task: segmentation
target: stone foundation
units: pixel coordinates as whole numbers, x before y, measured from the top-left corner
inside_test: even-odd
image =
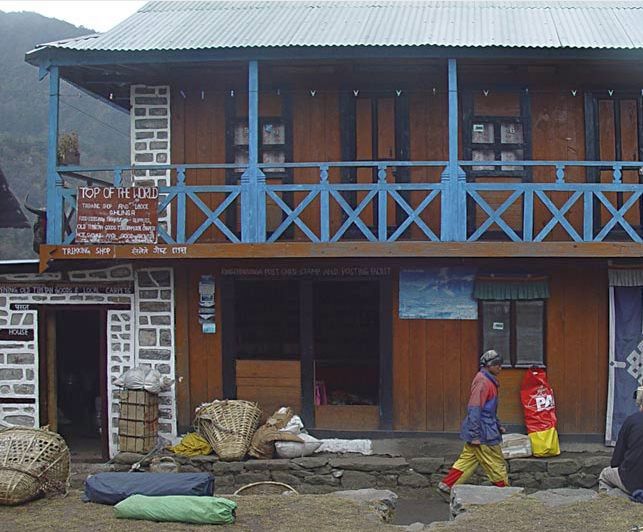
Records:
[[[383,488],[395,491],[435,487],[452,463],[452,459],[437,457],[410,458],[382,456],[324,455],[292,459],[252,460],[241,462],[220,462],[215,455],[187,458],[174,456],[182,472],[209,472],[215,475],[215,490],[220,493],[231,492],[248,483],[270,480],[287,483],[302,493],[326,493],[342,489]],[[609,464],[610,457],[606,455],[599,456],[582,453],[575,455],[570,455],[547,459],[514,459],[509,461],[511,485],[531,490],[570,487],[596,488],[600,470]],[[143,456],[128,454],[115,457],[115,469],[128,471],[130,464],[140,460]],[[479,470],[468,483],[472,484],[490,484]]]

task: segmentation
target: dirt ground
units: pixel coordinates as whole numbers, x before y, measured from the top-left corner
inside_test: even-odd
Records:
[[[68,496],[35,501],[20,507],[0,507],[0,531],[55,531],[76,532],[129,531],[146,532],[212,530],[246,532],[315,530],[315,532],[350,532],[400,532],[406,527],[380,523],[374,514],[351,502],[329,496],[310,495],[290,496],[248,496],[232,497],[238,502],[237,521],[234,525],[212,527],[171,523],[119,520],[114,517],[112,507],[81,502],[81,490],[72,490]],[[570,532],[620,532],[643,531],[643,504],[636,504],[624,499],[602,496],[595,500],[567,506],[548,508],[537,501],[518,496],[498,504],[481,507],[462,516],[455,521],[434,523],[430,530],[450,532],[528,532],[548,530]],[[421,501],[415,499],[413,517],[420,521],[422,516]],[[394,522],[408,524],[412,519],[399,519],[404,515],[398,515]],[[408,514],[409,506],[401,503],[399,511]]]
[[[208,529],[220,531],[247,532],[312,530],[325,532],[364,531],[381,531],[400,530],[395,527],[379,522],[375,514],[365,511],[355,503],[333,497],[312,495],[286,496],[249,496],[229,497],[238,503],[236,524],[226,526],[207,526],[115,519],[112,506],[81,502],[81,490],[73,490],[65,497],[37,500],[19,507],[0,507],[0,531],[53,531],[78,532],[93,531],[97,532],[110,531],[128,532],[189,531]]]
[[[520,496],[513,497],[501,503],[480,507],[469,514],[464,514],[455,521],[444,523],[435,523],[430,530],[450,532],[532,532],[537,531],[592,532],[643,532],[643,504],[633,503],[626,499],[601,495],[597,499],[565,506],[553,507],[546,507],[538,501]]]

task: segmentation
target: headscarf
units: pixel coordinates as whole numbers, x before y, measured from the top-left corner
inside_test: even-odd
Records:
[[[487,350],[480,358],[480,366],[485,367],[496,364],[502,364],[502,357],[497,351],[493,350]]]
[[[643,386],[639,387],[638,387],[635,393],[636,406],[640,408],[643,407]]]

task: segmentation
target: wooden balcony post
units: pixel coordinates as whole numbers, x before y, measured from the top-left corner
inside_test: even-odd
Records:
[[[47,207],[47,244],[62,244],[62,231],[63,201],[61,191],[63,185],[62,180],[56,169],[58,163],[57,150],[59,123],[59,93],[60,89],[59,70],[57,66],[50,66],[49,71],[49,120],[48,143],[47,182],[47,197],[46,201]]]
[[[257,166],[259,162],[259,74],[257,61],[249,61],[248,66],[248,167],[241,179],[242,242],[265,242],[265,175]]]
[[[449,155],[448,164],[441,176],[441,180],[443,185],[441,205],[441,241],[466,241],[466,191],[465,187],[466,175],[458,164],[458,99],[457,76],[457,59],[449,58],[448,63],[448,94],[449,116],[448,120],[449,136]]]

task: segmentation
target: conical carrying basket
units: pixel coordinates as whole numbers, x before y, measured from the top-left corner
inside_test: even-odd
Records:
[[[55,493],[66,493],[69,485],[70,465],[70,452],[64,440],[59,434],[47,430],[18,427],[0,430],[0,505],[18,505],[38,497]]]
[[[241,400],[218,400],[202,406],[197,412],[195,422],[196,428],[212,447],[221,460],[226,461],[240,460],[244,458],[249,448],[254,433],[258,425],[262,413],[257,403]]]

